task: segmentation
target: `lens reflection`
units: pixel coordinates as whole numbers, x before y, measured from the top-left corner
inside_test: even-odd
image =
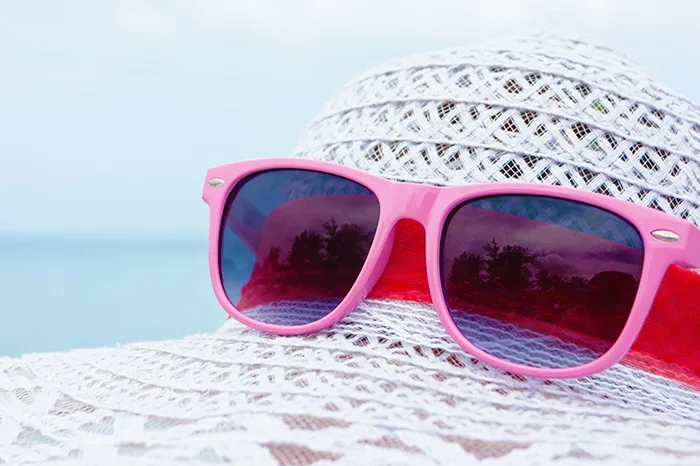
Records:
[[[577,202],[539,196],[495,196],[467,202],[454,209],[445,225],[442,242],[442,283],[451,316],[463,335],[479,348],[506,361],[544,368],[562,368],[579,366],[597,359],[614,344],[626,323],[636,297],[644,256],[642,238],[634,227],[620,217],[601,209]]]
[[[260,322],[290,326],[307,324],[318,320],[331,313],[348,293],[364,264],[376,231],[379,214],[379,204],[375,195],[365,187],[342,177],[306,170],[274,170],[256,174],[240,182],[229,196],[224,211],[220,236],[220,272],[226,295],[239,311]]]

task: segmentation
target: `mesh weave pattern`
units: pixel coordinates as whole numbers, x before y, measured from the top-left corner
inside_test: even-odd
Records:
[[[295,150],[295,156],[333,161],[392,178],[444,185],[508,181],[535,182],[568,186],[613,196],[664,211],[700,223],[697,194],[700,190],[700,108],[657,84],[626,59],[605,49],[574,41],[536,35],[525,40],[475,46],[412,56],[378,67],[361,76],[342,89],[313,122]]]
[[[308,465],[553,464],[557,465],[698,464],[700,456],[700,392],[665,378],[621,364],[593,377],[562,381],[531,379],[502,372],[466,355],[445,333],[431,305],[395,300],[367,300],[339,324],[311,335],[275,338],[229,320],[218,333],[172,341],[135,344],[120,348],[28,355],[16,359],[0,358],[0,464],[132,465],[217,464],[304,466]],[[558,184],[604,193],[670,212],[698,223],[700,108],[654,82],[636,65],[607,49],[575,41],[536,35],[529,38],[413,56],[377,67],[351,82],[326,106],[299,143],[294,155],[339,162],[391,178],[444,185],[512,180]],[[313,310],[287,303],[278,310],[282,319]]]
[[[0,463],[25,464],[56,459],[65,464],[201,464],[221,463],[275,465],[371,464],[376,465],[483,464],[696,464],[700,453],[700,394],[663,378],[621,365],[596,376],[578,380],[554,381],[523,378],[490,367],[466,355],[444,332],[431,306],[405,302],[367,300],[347,319],[330,329],[312,335],[280,338],[264,334],[230,321],[217,333],[172,341],[136,344],[116,349],[84,350],[0,360]]]

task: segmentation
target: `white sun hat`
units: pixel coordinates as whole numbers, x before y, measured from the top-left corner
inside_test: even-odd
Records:
[[[676,270],[670,279],[679,283],[673,296],[662,296],[656,308],[670,313],[652,318],[630,358],[602,373],[581,379],[545,380],[514,376],[469,357],[446,333],[429,303],[387,297],[390,292],[376,294],[331,328],[307,336],[279,337],[253,330],[230,319],[217,333],[170,341],[132,344],[119,348],[86,350],[0,359],[0,464],[185,464],[326,465],[349,464],[392,465],[466,464],[700,464],[700,344],[691,344],[700,332],[700,304],[687,289],[699,283],[694,273]],[[700,222],[700,107],[653,81],[633,63],[608,49],[550,36],[533,36],[407,57],[373,69],[352,81],[331,100],[309,127],[293,155],[349,165],[388,178],[441,185],[517,181],[566,185],[614,196]],[[420,274],[398,255],[388,267],[412,277]],[[397,286],[410,292],[410,278]]]

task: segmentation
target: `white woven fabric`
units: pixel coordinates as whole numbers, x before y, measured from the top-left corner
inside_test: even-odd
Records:
[[[223,463],[269,465],[377,464],[388,465],[467,464],[698,464],[700,453],[700,394],[658,377],[622,365],[595,377],[569,381],[548,381],[511,376],[470,358],[445,334],[431,307],[393,301],[369,301],[336,327],[307,337],[272,337],[230,321],[215,335],[201,335],[176,341],[136,344],[120,348],[33,355],[0,361],[0,460],[13,465],[61,459],[61,464],[142,464]]]
[[[654,208],[700,223],[700,107],[658,84],[623,57],[604,48],[542,35],[412,56],[374,68],[351,82],[330,101],[311,125],[295,151],[295,156],[333,161],[392,178],[443,185],[512,181],[557,184],[607,194]]]
[[[134,344],[123,347],[0,359],[0,464],[211,464],[274,465],[587,464],[700,464],[700,393],[663,378],[621,365],[593,377],[562,381],[532,379],[510,375],[469,357],[448,337],[431,306],[406,302],[368,300],[335,327],[302,337],[274,337],[229,321],[217,333],[172,341]],[[415,56],[376,68],[350,83],[325,107],[295,151],[295,155],[339,162],[393,178],[440,184],[514,180],[563,184],[606,193],[658,208],[698,221],[700,110],[695,105],[656,84],[639,69],[608,50],[550,37],[534,38]],[[300,312],[296,303],[287,303],[284,312]]]

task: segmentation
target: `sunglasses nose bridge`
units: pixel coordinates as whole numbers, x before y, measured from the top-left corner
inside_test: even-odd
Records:
[[[414,220],[426,227],[429,218],[438,197],[438,187],[420,184],[410,183],[396,183],[391,193],[392,211],[396,219],[409,219]]]

